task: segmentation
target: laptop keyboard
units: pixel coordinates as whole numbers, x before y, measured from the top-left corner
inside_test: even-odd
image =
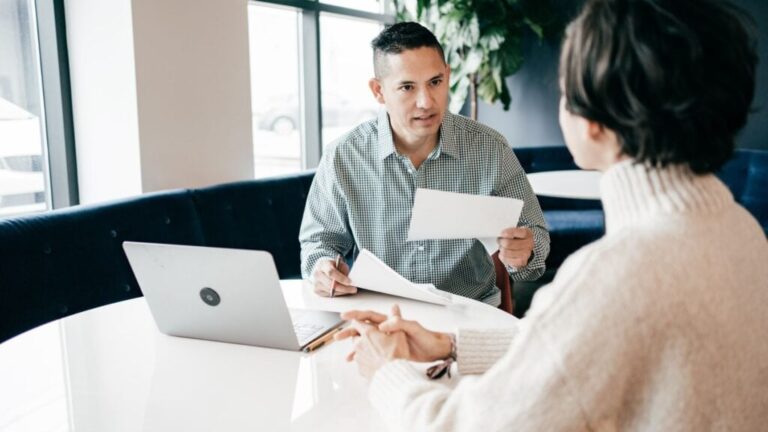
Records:
[[[304,341],[308,338],[324,328],[322,325],[308,323],[294,322],[294,330],[300,341]]]

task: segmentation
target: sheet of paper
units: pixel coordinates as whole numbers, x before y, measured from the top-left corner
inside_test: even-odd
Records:
[[[447,305],[452,303],[451,294],[441,291],[431,284],[416,284],[411,282],[391,268],[368,250],[362,249],[353,265],[349,275],[353,285],[364,289],[441,305]]]
[[[503,229],[517,226],[524,202],[518,199],[502,197],[473,195],[419,188],[416,190],[407,241],[443,239],[479,239],[491,254],[498,248],[496,239]]]

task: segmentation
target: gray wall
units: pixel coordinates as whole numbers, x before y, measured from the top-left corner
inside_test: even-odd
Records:
[[[513,99],[509,111],[504,111],[500,103],[492,106],[480,101],[478,119],[502,133],[513,147],[552,145],[565,145],[557,122],[559,92],[557,86],[557,68],[559,52],[559,44],[529,40],[526,46],[526,60],[523,67],[517,74],[507,79]],[[737,139],[737,146],[743,148],[755,148],[768,150],[768,0],[735,0],[736,3],[752,15],[758,26],[760,63],[758,67],[757,86],[753,112],[746,127]]]

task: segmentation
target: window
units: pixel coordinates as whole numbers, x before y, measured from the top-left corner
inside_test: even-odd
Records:
[[[74,159],[74,144],[65,33],[63,0],[42,1],[26,0],[4,0],[0,5],[0,217],[77,204],[76,169]]]
[[[299,86],[298,28],[300,13],[295,9],[259,4],[248,4],[251,66],[251,92],[253,123],[254,168],[257,178],[299,171],[301,167],[301,129]]]
[[[394,16],[387,13],[388,2],[384,0],[266,0],[249,3],[250,55],[255,178],[294,172],[315,167],[319,162],[322,147],[363,121],[374,118],[379,108],[368,88],[368,80],[374,75],[371,60],[370,42],[380,31],[385,23],[394,22]]]
[[[3,35],[0,39],[0,216],[43,210],[47,208],[49,189],[46,184],[45,171],[43,104],[40,67],[34,4],[28,0],[11,0],[0,3],[0,31]]]
[[[373,69],[370,42],[382,29],[379,23],[323,13],[320,17],[321,41],[321,90],[322,112],[322,131],[323,145],[326,145],[361,122],[375,118],[379,107],[368,87],[368,81],[373,75]]]

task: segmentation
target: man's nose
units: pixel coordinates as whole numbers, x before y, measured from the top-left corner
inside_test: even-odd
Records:
[[[418,92],[417,97],[417,108],[426,110],[432,108],[434,104],[434,98],[431,91],[428,89],[423,89]]]

